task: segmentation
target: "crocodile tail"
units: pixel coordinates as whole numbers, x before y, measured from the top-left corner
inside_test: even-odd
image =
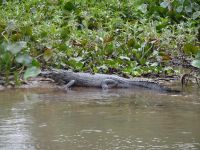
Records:
[[[173,89],[165,86],[161,86],[163,87],[163,91],[165,92],[176,93],[180,93],[181,91],[177,89]]]
[[[178,93],[182,91],[175,89],[173,89],[171,88],[160,84],[160,83],[153,81],[147,81],[145,80],[143,81],[144,80],[137,82],[139,81],[137,81],[133,83],[134,85],[139,86],[146,88],[155,90],[163,92]]]

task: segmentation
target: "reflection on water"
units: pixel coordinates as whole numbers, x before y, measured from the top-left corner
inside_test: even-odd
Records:
[[[169,95],[152,91],[142,90],[137,89],[135,90],[119,89],[104,91],[97,89],[84,89],[79,88],[71,90],[67,93],[57,90],[42,89],[36,90],[13,90],[0,92],[0,149],[10,150],[11,149],[21,150],[25,149],[33,150],[37,149],[90,150],[142,150],[150,149],[153,150],[171,149],[178,150],[196,150],[200,149],[200,96],[199,89],[195,89],[190,92],[177,95]]]

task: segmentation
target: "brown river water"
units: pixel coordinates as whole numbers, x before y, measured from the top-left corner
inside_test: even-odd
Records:
[[[169,150],[200,150],[200,93],[198,88],[191,88],[180,94],[169,94],[140,89],[115,89],[104,91],[99,89],[81,88],[76,88],[66,92],[54,89],[5,90],[0,92],[0,149],[5,150]]]

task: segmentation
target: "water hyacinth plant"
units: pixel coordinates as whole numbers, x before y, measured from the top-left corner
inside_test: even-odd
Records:
[[[170,60],[177,56],[182,55],[196,59],[191,64],[198,67],[199,42],[200,4],[194,0],[175,0],[171,1],[165,0],[150,0],[146,1],[138,0],[112,0],[108,1],[94,0],[33,0],[29,1],[21,0],[17,1],[11,0],[5,0],[0,3],[0,46],[0,68],[1,76],[7,76],[14,75],[18,78],[27,79],[40,73],[41,68],[47,68],[51,67],[58,68],[71,69],[75,71],[109,73],[113,73],[125,76],[139,76],[147,74],[173,74],[177,72],[169,65]]]

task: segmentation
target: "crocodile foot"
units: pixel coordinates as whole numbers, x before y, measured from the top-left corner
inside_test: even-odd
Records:
[[[64,90],[66,90],[66,91],[70,88],[75,84],[75,80],[73,80],[69,81],[66,85],[63,86]]]

